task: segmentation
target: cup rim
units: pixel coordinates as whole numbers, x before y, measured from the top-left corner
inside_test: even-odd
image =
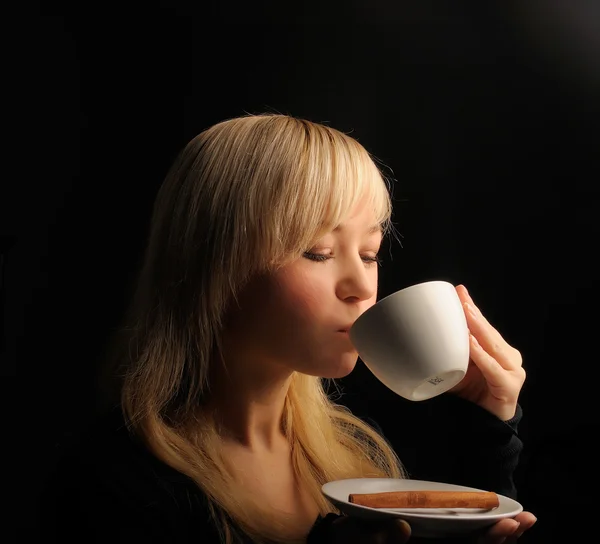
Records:
[[[389,298],[393,297],[414,289],[422,287],[426,285],[437,284],[444,284],[452,286],[454,289],[454,285],[450,282],[446,280],[429,280],[414,284],[393,292],[378,300],[369,308],[362,313],[354,322],[353,326],[365,315],[375,308],[376,306]]]
[[[414,284],[408,286],[387,295],[376,302],[376,304],[385,300],[393,296],[398,295],[407,291],[417,288],[432,284],[444,284],[454,286],[451,282],[444,280],[429,280],[427,281],[421,282]]]

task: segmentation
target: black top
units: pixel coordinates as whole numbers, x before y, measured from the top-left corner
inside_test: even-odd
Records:
[[[120,412],[113,412],[102,418],[94,426],[74,440],[65,451],[41,496],[39,511],[41,542],[130,544],[134,543],[211,544],[219,542],[216,528],[210,520],[205,496],[190,479],[157,459],[127,432]],[[517,434],[517,425],[521,417],[521,408],[512,420],[504,422],[475,405],[449,395],[444,395],[433,403],[436,413],[436,431],[428,434],[436,439],[417,450],[410,437],[403,437],[404,446],[388,438],[406,467],[411,478],[452,483],[488,490],[516,499],[513,475],[523,445]],[[319,541],[320,523],[316,523],[308,539],[309,543]],[[372,419],[363,418],[367,422],[382,431]]]

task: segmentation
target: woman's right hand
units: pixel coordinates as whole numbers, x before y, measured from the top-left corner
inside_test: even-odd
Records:
[[[344,515],[333,521],[328,529],[328,537],[327,541],[333,544],[404,544],[409,540],[411,533],[411,528],[407,522],[398,518],[392,519],[366,520]]]

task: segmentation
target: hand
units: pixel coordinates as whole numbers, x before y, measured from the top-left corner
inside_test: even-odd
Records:
[[[327,533],[327,543],[336,544],[402,544],[408,541],[411,534],[411,530],[409,524],[403,520],[397,518],[376,520],[365,520],[349,516],[342,515],[331,523]]]
[[[506,544],[515,543],[520,536],[527,530],[531,528],[537,521],[536,517],[531,512],[522,512],[513,518],[503,519],[496,523],[483,535],[478,539],[477,544]]]
[[[504,421],[511,419],[515,414],[519,395],[526,375],[522,365],[521,353],[506,342],[500,334],[487,320],[476,306],[464,286],[459,284],[456,290],[463,305],[470,333],[470,360],[467,372],[462,381],[449,391],[482,407]]]

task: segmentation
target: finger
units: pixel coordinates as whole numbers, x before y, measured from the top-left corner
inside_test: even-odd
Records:
[[[532,527],[536,523],[537,519],[535,515],[530,512],[524,511],[515,516],[514,520],[520,523],[520,529],[523,528],[528,529]]]
[[[527,523],[529,525],[534,525],[537,520],[536,516],[532,513],[528,511],[523,511],[515,516],[513,519],[514,519],[520,523],[523,524]]]
[[[394,519],[390,524],[387,541],[388,544],[402,544],[408,541],[411,535],[411,528],[409,524],[404,520],[398,519]]]
[[[524,534],[527,530],[531,529],[538,519],[532,514],[528,512],[524,512],[513,518],[520,523],[518,529],[507,539],[506,543],[516,543],[518,538]]]
[[[455,287],[455,288],[460,299],[462,303],[467,302],[472,302],[472,300],[469,294],[467,289],[464,285],[460,284]]]
[[[508,351],[510,355],[516,350],[508,344],[499,332],[491,324],[474,302],[465,286],[461,284],[456,287],[457,294],[462,303],[467,315],[468,321],[476,320],[480,326],[484,326],[491,342],[491,346],[487,346],[486,340],[480,338],[480,341],[485,348],[492,350],[491,354],[494,355],[501,350]],[[472,313],[468,311],[468,308],[472,309]],[[497,348],[494,347],[497,343]]]
[[[456,289],[459,295],[459,299],[460,297],[463,302],[468,302],[474,305],[475,307],[475,304],[470,294],[465,286],[461,284],[461,285],[457,286]]]
[[[469,335],[470,341],[471,359],[483,375],[487,383],[492,387],[502,387],[505,382],[505,369],[499,364],[497,360],[488,353],[479,343],[473,334]]]
[[[506,539],[515,533],[519,527],[519,523],[512,519],[502,519],[496,523],[478,540],[478,544],[500,544],[506,541]]]
[[[506,342],[499,332],[489,323],[478,309],[469,303],[465,303],[464,308],[467,319],[468,328],[477,338],[482,347],[504,368],[513,370],[522,366],[522,358],[520,353]]]

